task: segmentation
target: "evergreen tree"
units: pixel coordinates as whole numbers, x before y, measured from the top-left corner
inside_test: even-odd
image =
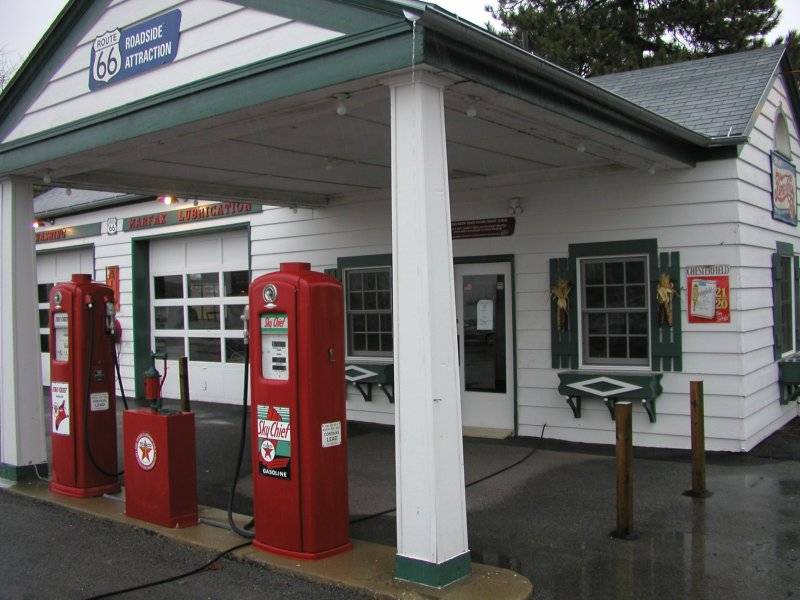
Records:
[[[497,8],[486,6],[492,15],[503,23],[507,31],[499,33],[538,55],[580,75],[588,76],[635,69],[765,46],[764,36],[776,26],[780,15],[775,0],[498,0]]]

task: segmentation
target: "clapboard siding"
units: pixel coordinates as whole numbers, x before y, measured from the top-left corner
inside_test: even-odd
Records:
[[[146,2],[131,1],[112,4],[89,29],[79,44],[64,62],[12,131],[3,141],[7,142],[50,129],[86,117],[119,107],[142,98],[142,90],[156,94],[248,64],[339,37],[341,33],[249,8],[244,8],[219,0],[150,0]],[[142,21],[178,7],[182,13],[179,46],[174,62],[93,92],[88,89],[91,47],[96,35]]]

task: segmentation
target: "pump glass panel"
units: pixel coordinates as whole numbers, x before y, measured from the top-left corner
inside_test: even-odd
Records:
[[[502,273],[490,275],[464,275],[463,280],[463,299],[464,371],[466,391],[506,393],[506,378],[505,277]]]
[[[55,349],[55,360],[65,362],[69,360],[69,345],[68,324],[69,318],[67,313],[61,312],[53,314],[53,320]]]
[[[289,378],[288,318],[286,314],[281,313],[261,314],[262,354],[262,375],[265,379],[285,381]]]

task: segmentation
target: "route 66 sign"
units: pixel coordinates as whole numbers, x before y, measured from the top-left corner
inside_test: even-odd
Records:
[[[102,34],[95,39],[92,49],[92,55],[91,66],[92,76],[95,81],[101,81],[106,83],[119,73],[121,66],[121,56],[119,44],[121,37],[121,33],[119,29]]]

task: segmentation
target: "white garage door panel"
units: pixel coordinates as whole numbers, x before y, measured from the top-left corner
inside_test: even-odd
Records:
[[[226,310],[241,311],[247,301],[246,284],[249,280],[249,239],[247,230],[158,240],[150,243],[151,301],[151,348],[160,350],[166,338],[181,340],[184,353],[189,357],[189,385],[191,400],[231,403],[240,403],[243,371],[243,364],[228,360],[226,353],[226,339],[241,345],[242,335],[241,320],[232,317],[226,324]],[[218,361],[196,359],[190,354],[192,338],[209,338],[219,340],[221,353]],[[179,395],[178,361],[170,358],[162,396],[175,399]],[[168,282],[174,287],[176,277],[182,288],[182,297],[156,298],[156,285]],[[236,273],[236,291],[226,290],[226,274]],[[163,362],[159,360],[156,367],[163,370]]]
[[[69,281],[73,274],[81,273],[90,274],[94,279],[94,252],[92,246],[73,250],[66,250],[54,252],[45,252],[37,255],[37,280],[40,287],[40,301],[45,297],[41,295],[55,283]],[[50,385],[50,354],[44,351],[41,356],[42,381],[44,385]],[[47,301],[39,303],[39,310],[48,310]],[[44,327],[39,329],[40,335],[48,335],[48,329]]]

